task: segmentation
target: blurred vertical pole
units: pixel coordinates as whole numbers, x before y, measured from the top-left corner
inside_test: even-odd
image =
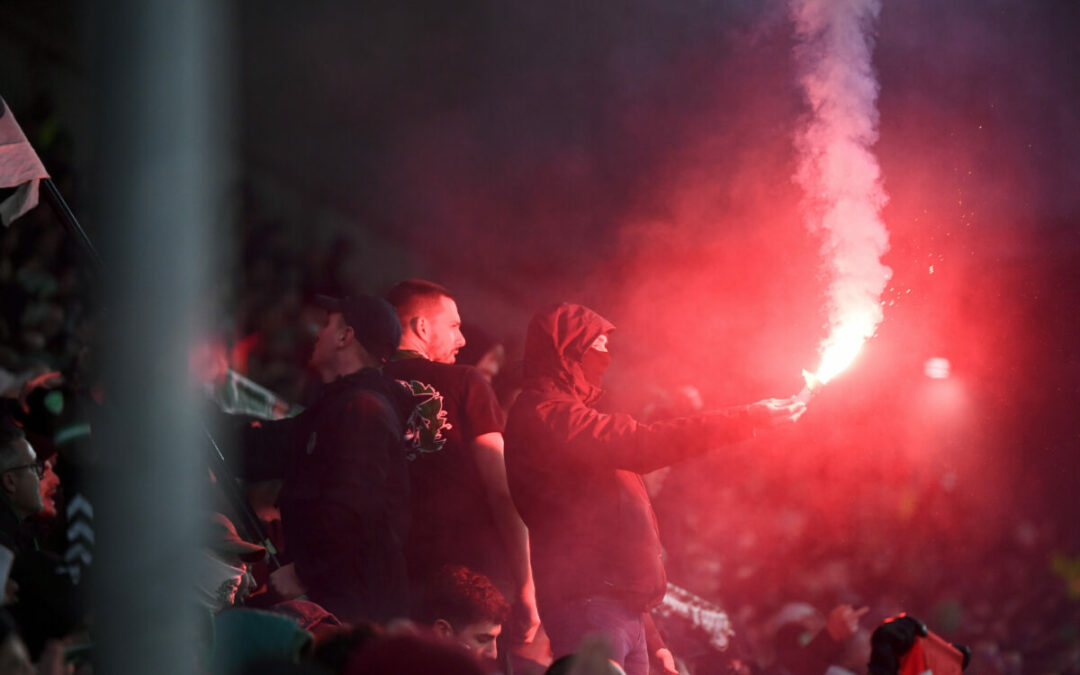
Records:
[[[100,673],[190,674],[194,672],[205,615],[199,613],[194,596],[206,472],[194,391],[188,380],[188,353],[209,305],[204,302],[222,245],[223,168],[229,164],[224,87],[229,69],[228,3],[215,0],[105,0],[89,5],[88,39],[92,61],[95,122],[93,196],[102,257],[106,311],[100,333],[108,411],[95,436],[99,463],[94,502],[98,536],[92,597]]]

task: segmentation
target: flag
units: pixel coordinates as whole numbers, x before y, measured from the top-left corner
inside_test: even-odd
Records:
[[[0,201],[0,220],[5,227],[37,205],[39,181],[49,176],[39,158],[26,138],[6,103],[0,97],[0,188],[17,187],[15,193]]]
[[[225,413],[240,414],[266,420],[277,420],[296,415],[304,409],[300,406],[290,404],[259,384],[228,368],[223,383],[206,385],[208,393],[215,399]]]

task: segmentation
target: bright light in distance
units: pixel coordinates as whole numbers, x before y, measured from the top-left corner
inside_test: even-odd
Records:
[[[926,377],[933,379],[945,379],[949,378],[951,367],[950,363],[947,358],[936,357],[928,359],[925,363],[924,370]]]

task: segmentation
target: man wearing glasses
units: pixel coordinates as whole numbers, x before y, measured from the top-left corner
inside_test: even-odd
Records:
[[[14,603],[10,609],[32,654],[36,658],[46,639],[62,637],[76,627],[80,620],[77,597],[68,577],[62,573],[62,560],[44,551],[39,551],[31,529],[25,521],[42,510],[43,506],[40,484],[46,468],[37,461],[36,453],[19,428],[9,424],[0,423],[0,543],[15,554],[9,577],[17,586],[9,585],[6,590],[14,591]]]
[[[44,466],[37,462],[36,453],[21,431],[16,426],[0,428],[0,497],[4,508],[0,512],[0,542],[18,554],[26,542],[20,541],[19,526],[25,519],[41,511],[43,507],[39,481],[44,475]]]

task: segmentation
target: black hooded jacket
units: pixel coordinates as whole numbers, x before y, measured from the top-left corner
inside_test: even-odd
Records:
[[[745,406],[644,426],[626,414],[603,414],[590,407],[600,392],[586,380],[579,360],[598,336],[610,332],[615,326],[586,307],[562,304],[536,314],[528,328],[525,350],[526,387],[510,412],[506,432],[506,462],[512,498],[529,530],[532,565],[541,612],[544,607],[594,595],[614,596],[634,611],[646,611],[664,596],[666,581],[656,520],[640,475],[725,444],[753,437],[753,425]]]
[[[311,598],[345,621],[368,620],[384,621],[407,615],[408,595],[403,547],[409,524],[409,485],[405,451],[406,424],[417,403],[408,389],[370,367],[328,383],[317,403],[294,418],[245,428],[244,450],[247,462],[242,475],[254,479],[285,478],[280,500],[287,558],[291,559]]]

